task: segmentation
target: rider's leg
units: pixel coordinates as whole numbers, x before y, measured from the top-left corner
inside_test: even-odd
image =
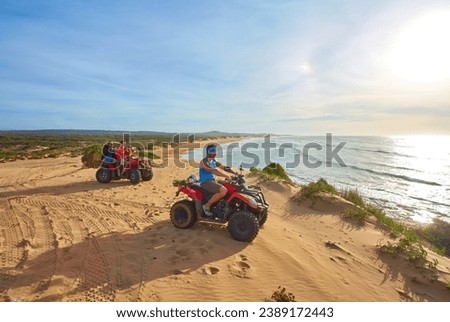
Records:
[[[210,200],[204,205],[206,207],[204,208],[210,209],[211,206],[216,202],[223,198],[227,194],[227,190],[223,185],[218,192],[212,196]]]
[[[125,174],[127,165],[127,161],[123,159],[121,162],[122,166],[121,176],[123,177]]]
[[[211,198],[207,203],[203,205],[203,210],[206,216],[209,217],[213,216],[213,215],[210,209],[213,203],[217,202],[227,194],[227,190],[225,187],[218,183],[212,180],[204,182],[201,185],[202,188],[214,194]]]
[[[115,173],[118,178],[120,175],[120,164],[121,164],[119,160],[116,160],[115,165]]]

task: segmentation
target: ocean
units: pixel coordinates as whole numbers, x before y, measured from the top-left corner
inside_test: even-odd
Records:
[[[428,223],[437,218],[450,222],[450,141],[450,136],[414,136],[380,137],[335,136],[327,135],[314,137],[296,136],[269,136],[244,140],[219,146],[217,159],[225,164],[238,168],[241,164],[245,170],[254,167],[261,169],[272,162],[280,163],[294,182],[305,184],[323,178],[339,189],[355,189],[369,202],[385,210],[387,214],[398,219],[424,223]],[[195,149],[182,158],[199,161],[205,153],[202,149]]]

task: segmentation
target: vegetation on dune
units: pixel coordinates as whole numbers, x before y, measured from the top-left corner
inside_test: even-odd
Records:
[[[349,207],[345,209],[344,214],[344,218],[354,220],[358,223],[362,225],[364,225],[367,218],[369,214],[365,208],[360,208],[362,207],[353,208]]]
[[[278,163],[272,163],[260,170],[254,167],[250,169],[250,173],[256,174],[267,180],[281,179],[290,183],[292,183],[292,181],[288,175],[287,174],[284,168]]]
[[[52,135],[48,136],[44,135],[16,134],[5,134],[3,132],[0,136],[0,160],[9,161],[13,161],[19,159],[24,159],[28,158],[32,159],[36,159],[48,157],[56,157],[64,154],[74,156],[81,154],[80,141],[82,139],[77,136],[64,136],[64,137]]]
[[[309,183],[308,185],[302,187],[301,193],[299,196],[299,201],[302,201],[307,199],[316,200],[319,198],[321,193],[325,193],[336,194],[337,192],[336,188],[329,184],[325,179],[321,178],[318,181]]]
[[[82,158],[82,162],[84,167],[90,168],[94,168],[98,167],[100,162],[102,158],[102,146],[98,144],[94,144],[96,145],[91,145],[85,148]]]
[[[433,219],[433,223],[422,228],[417,229],[417,233],[423,238],[431,244],[434,251],[441,255],[445,255],[450,257],[450,223],[437,218]]]
[[[295,297],[295,296],[293,293],[287,292],[286,288],[281,286],[278,286],[278,288],[271,296],[271,297],[266,299],[266,302],[296,302]]]
[[[350,189],[340,190],[339,194],[345,199],[360,207],[364,207],[366,206],[364,201],[362,197],[358,191],[356,190]]]
[[[450,255],[450,224],[436,218],[433,224],[420,228],[413,228],[390,217],[380,208],[366,203],[361,195],[357,190],[349,189],[339,190],[327,182],[323,177],[315,182],[312,182],[307,185],[303,186],[301,191],[294,199],[301,202],[307,199],[315,201],[324,197],[324,195],[332,195],[339,196],[355,205],[357,207],[348,207],[344,212],[344,218],[353,220],[359,224],[363,225],[370,216],[374,216],[379,224],[391,233],[392,237],[398,241],[394,244],[389,244],[381,247],[381,251],[396,255],[403,253],[407,259],[417,264],[421,267],[426,267],[430,268],[435,267],[436,263],[427,260],[427,253],[424,247],[424,243],[429,244],[432,249],[441,255]],[[261,170],[252,167],[251,172],[257,174],[266,179],[271,180],[278,178],[292,182],[281,165],[274,163]]]
[[[435,219],[433,224],[422,227],[411,227],[388,216],[382,209],[366,203],[357,190],[347,190],[339,191],[322,178],[303,187],[300,193],[294,199],[301,202],[307,199],[316,200],[323,197],[323,194],[330,194],[339,196],[349,201],[356,206],[347,208],[344,213],[344,217],[352,219],[363,225],[370,216],[375,217],[378,223],[388,231],[395,240],[394,242],[388,242],[384,245],[380,246],[380,252],[387,253],[396,256],[402,255],[409,261],[415,264],[422,272],[427,277],[431,279],[435,278],[434,272],[438,262],[435,260],[429,260],[425,245],[427,244],[440,255],[445,255],[449,256],[450,244],[450,224],[442,220]]]

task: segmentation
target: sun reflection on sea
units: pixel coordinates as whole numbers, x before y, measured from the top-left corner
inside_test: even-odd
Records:
[[[396,142],[394,152],[399,158],[392,160],[405,171],[399,175],[405,175],[416,178],[422,182],[410,182],[403,187],[405,195],[417,199],[418,203],[424,200],[436,200],[443,204],[448,204],[448,200],[446,190],[450,189],[450,136],[399,136],[391,138]],[[418,217],[424,219],[427,217],[431,218],[434,217],[433,213],[428,214],[421,212]],[[446,186],[448,189],[441,189]],[[428,184],[421,184],[424,182]]]
[[[423,135],[421,136],[398,136],[393,138],[396,142],[396,153],[401,154],[406,156],[410,156],[406,165],[413,169],[418,169],[426,172],[431,169],[444,169],[450,167],[450,136],[441,136]]]

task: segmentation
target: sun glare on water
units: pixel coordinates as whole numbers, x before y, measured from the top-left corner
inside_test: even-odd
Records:
[[[389,59],[390,68],[395,75],[401,79],[418,82],[435,82],[450,79],[450,11],[442,11],[428,14],[418,18],[405,26],[396,37]]]
[[[447,185],[450,185],[450,179],[447,174],[450,168],[450,162],[449,158],[450,154],[450,136],[428,135],[414,135],[412,136],[399,136],[394,138],[397,144],[396,152],[407,157],[402,159],[402,164],[401,166],[413,169],[419,172],[420,177],[425,180],[439,182],[443,182]],[[428,187],[423,188],[427,189]]]

